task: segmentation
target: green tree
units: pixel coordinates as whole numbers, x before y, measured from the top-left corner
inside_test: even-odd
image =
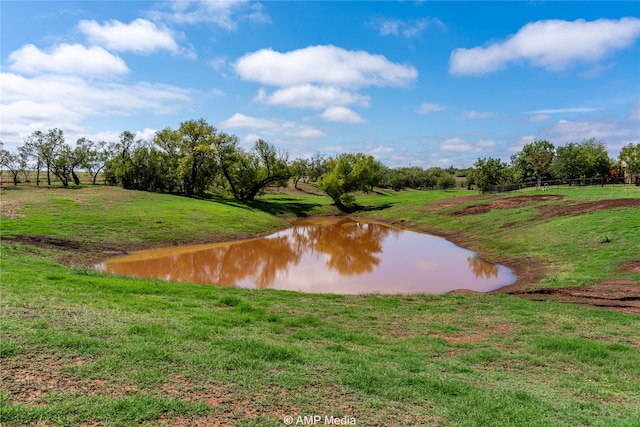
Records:
[[[109,150],[107,143],[104,141],[99,141],[94,143],[89,151],[87,152],[86,165],[87,170],[92,178],[92,184],[95,185],[99,174],[105,167],[112,154]]]
[[[288,165],[288,155],[284,152],[278,152],[274,146],[260,138],[249,153],[238,146],[236,137],[221,135],[220,140],[217,144],[221,169],[233,196],[237,200],[252,200],[267,187],[285,187],[292,174]]]
[[[531,143],[525,144],[522,150],[511,157],[511,161],[515,176],[514,177],[517,182],[527,182],[536,180],[539,187],[541,180],[547,176],[554,153],[554,145],[550,142],[544,139],[536,139]]]
[[[507,164],[498,159],[490,158],[482,158],[484,159],[479,159],[474,163],[475,169],[473,173],[474,180],[478,190],[484,193],[491,190],[494,186],[502,184],[505,182],[505,177],[508,168]]]
[[[640,174],[640,143],[632,144],[634,143],[629,143],[622,148],[619,154],[619,158],[620,162],[626,171],[629,175],[630,184],[634,175]]]
[[[214,142],[217,131],[211,124],[210,126],[204,118],[197,120],[191,120],[181,123],[178,130],[179,136],[178,152],[180,157],[178,167],[178,174],[183,182],[184,191],[186,195],[201,194],[210,186],[215,177],[216,162],[215,161]]]
[[[310,168],[309,164],[309,160],[300,158],[296,158],[292,163],[290,167],[291,173],[292,178],[294,183],[294,186],[297,190],[299,181],[302,180],[304,181],[309,179],[309,172]]]
[[[557,147],[555,156],[552,162],[552,171],[555,176],[562,179],[574,179],[583,176],[585,169],[585,162],[581,154],[579,144],[573,143],[569,143],[564,146]]]
[[[136,180],[134,166],[132,160],[132,156],[136,149],[141,146],[142,142],[140,139],[136,140],[135,134],[129,131],[123,131],[120,135],[120,140],[109,147],[109,152],[113,154],[113,157],[105,163],[105,176],[108,182],[122,186],[128,189],[134,189]]]
[[[353,205],[355,198],[352,193],[358,191],[370,192],[374,186],[378,184],[382,167],[381,163],[375,160],[373,156],[362,154],[364,153],[344,153],[335,158],[330,158],[327,162],[328,171],[321,176],[318,181],[319,187],[324,191],[333,199],[336,205],[343,207]]]
[[[584,175],[586,177],[602,177],[608,175],[611,167],[611,159],[609,158],[605,142],[594,138],[583,141],[580,145],[580,154],[584,159],[585,166]]]
[[[450,173],[445,173],[439,178],[438,179],[437,184],[440,189],[447,190],[455,187],[456,181],[454,176],[449,174]]]
[[[19,181],[18,176],[26,169],[27,163],[26,159],[22,152],[19,151],[17,154],[12,153],[7,150],[3,149],[3,144],[0,140],[0,169],[5,169],[9,171],[12,176],[14,186],[18,184]]]

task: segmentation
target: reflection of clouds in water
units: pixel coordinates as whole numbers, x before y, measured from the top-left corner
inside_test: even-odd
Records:
[[[497,278],[500,271],[499,266],[494,264],[489,263],[480,258],[476,256],[466,258],[470,269],[474,275],[478,279],[486,279]]]
[[[419,258],[415,260],[415,264],[420,271],[431,271],[435,269],[439,266],[437,263],[427,261],[427,260]]]

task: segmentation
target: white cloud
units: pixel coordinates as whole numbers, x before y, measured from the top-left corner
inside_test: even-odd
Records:
[[[417,70],[412,66],[393,63],[381,55],[374,55],[364,51],[350,51],[331,45],[312,46],[283,53],[277,52],[271,49],[263,49],[243,55],[235,64],[235,70],[242,79],[259,83],[284,87],[309,84],[317,84],[341,87],[356,88],[371,86],[405,86],[417,79]]]
[[[60,44],[45,52],[30,43],[11,53],[8,59],[11,64],[8,69],[17,72],[31,74],[47,73],[97,75],[121,74],[129,71],[124,61],[120,58],[113,55],[101,47],[95,46],[88,48],[78,44]]]
[[[460,48],[453,50],[450,59],[450,73],[457,75],[482,75],[503,69],[511,62],[527,61],[532,65],[554,71],[562,70],[578,62],[596,62],[605,58],[614,51],[628,47],[640,36],[640,19],[633,17],[627,17],[619,20],[600,19],[588,22],[582,19],[570,22],[562,20],[543,20],[530,23],[521,28],[518,33],[501,42],[495,42],[484,47],[475,47],[470,49]]]
[[[529,123],[533,123],[545,121],[550,119],[551,117],[550,115],[546,114],[537,114],[527,119],[528,124]]]
[[[325,137],[327,135],[318,129],[308,126],[300,126],[302,127],[297,127],[293,129],[283,132],[283,135],[289,137],[302,138],[306,139],[315,138]]]
[[[612,116],[598,117],[592,121],[577,121],[559,120],[556,124],[541,130],[542,132],[556,135],[556,138],[564,142],[575,142],[592,138],[601,139],[610,142],[615,143],[623,139],[629,139],[640,140],[640,120],[621,120]]]
[[[214,69],[218,71],[222,69],[226,66],[227,62],[227,56],[223,56],[221,57],[212,58],[212,59],[208,61],[208,65],[212,67]]]
[[[447,108],[443,106],[438,104],[428,103],[422,103],[418,109],[417,112],[419,114],[427,114],[431,112],[440,111],[441,111]]]
[[[443,22],[436,18],[430,18],[426,17],[424,18],[404,21],[399,19],[380,19],[372,21],[372,25],[378,29],[380,35],[384,36],[391,35],[398,36],[400,35],[406,38],[412,38],[419,37],[422,32],[431,26],[437,26],[441,28],[446,28]]]
[[[247,0],[224,0],[226,1],[212,0],[195,1],[187,0],[175,0],[157,4],[158,9],[147,12],[150,17],[155,20],[161,20],[181,24],[192,24],[209,23],[230,31],[235,31],[237,28],[237,22],[241,20],[247,20],[258,23],[266,23],[270,22],[270,18],[266,13],[263,6],[259,3],[250,2]]]
[[[468,152],[474,150],[471,144],[464,140],[459,138],[452,138],[446,140],[441,144],[440,149],[444,151],[464,152]]]
[[[495,150],[497,144],[495,140],[489,139],[478,140],[475,144],[469,142],[460,138],[456,137],[455,138],[445,139],[440,145],[440,150],[443,151],[466,153],[474,153],[489,152]]]
[[[526,114],[534,114],[538,115],[542,114],[546,115],[553,114],[576,113],[591,112],[601,110],[601,108],[585,107],[568,107],[570,108],[551,109],[547,109],[531,111]]]
[[[268,95],[264,89],[260,90],[254,101],[261,102],[270,105],[276,105],[300,108],[322,109],[332,105],[347,105],[358,104],[362,106],[369,106],[369,97],[338,88],[334,86],[320,86],[309,84],[304,84],[282,88]]]
[[[473,110],[469,111],[465,111],[456,118],[463,119],[482,119],[495,117],[495,114],[490,112],[480,112]]]
[[[534,142],[536,140],[537,136],[533,135],[525,135],[513,141],[512,142],[507,148],[508,151],[514,153],[519,152],[523,149],[524,145]]]
[[[231,117],[220,122],[218,127],[222,129],[244,129],[256,132],[263,132],[272,135],[281,135],[289,137],[306,138],[314,138],[327,136],[323,132],[315,128],[298,124],[294,122],[279,120],[272,120],[249,116],[240,113],[236,113]]]
[[[87,81],[77,76],[57,75],[43,75],[30,78],[12,73],[1,73],[0,78],[0,91],[2,95],[2,121],[0,131],[0,137],[4,140],[20,140],[34,130],[58,127],[70,132],[82,129],[82,121],[89,116],[123,116],[141,113],[170,114],[178,111],[190,103],[192,94],[190,90],[173,86],[143,82],[131,85],[127,85],[116,83]]]
[[[366,121],[356,113],[348,108],[340,106],[331,106],[324,111],[320,116],[326,121],[337,122],[354,124],[359,123],[363,123]]]
[[[379,156],[387,155],[395,151],[394,148],[390,147],[386,147],[381,145],[376,145],[378,146],[371,146],[367,147],[366,152],[371,155],[372,155],[377,158],[381,157]]]
[[[160,50],[167,50],[174,53],[178,53],[180,49],[174,38],[173,32],[167,28],[158,28],[154,23],[144,19],[136,19],[129,24],[125,24],[116,20],[107,21],[102,26],[95,21],[83,20],[79,22],[78,27],[81,32],[85,34],[91,43],[102,46],[113,51],[129,51],[142,54],[146,54]]]
[[[236,113],[231,117],[220,122],[219,127],[224,128],[236,129],[238,128],[242,129],[261,130],[261,131],[268,130],[273,130],[280,127],[277,122],[270,120],[248,116],[240,113]]]

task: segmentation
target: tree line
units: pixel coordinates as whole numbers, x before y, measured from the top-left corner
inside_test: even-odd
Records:
[[[610,159],[605,142],[592,138],[581,142],[572,142],[565,145],[556,147],[546,139],[537,139],[530,143],[525,145],[521,151],[511,156],[510,164],[494,158],[479,158],[474,164],[474,168],[468,177],[468,181],[483,192],[491,190],[495,186],[531,182],[535,182],[539,187],[544,180],[573,180],[589,178],[602,178],[614,175],[622,178],[627,177],[630,183],[633,176],[640,174],[640,143],[629,143],[622,148],[617,159]]]
[[[101,172],[106,183],[131,189],[189,195],[201,195],[214,188],[224,188],[236,201],[252,200],[269,187],[283,187],[292,181],[296,189],[301,183],[314,183],[340,206],[349,206],[355,202],[354,192],[369,192],[375,187],[401,189],[451,189],[459,183],[485,192],[497,185],[534,181],[539,185],[543,180],[609,176],[611,170],[640,174],[640,144],[629,144],[622,149],[617,162],[609,158],[604,142],[593,139],[557,147],[543,139],[525,145],[521,151],[512,156],[510,164],[494,158],[477,159],[473,168],[464,169],[435,167],[426,169],[417,166],[389,168],[370,155],[359,153],[346,153],[329,157],[319,153],[307,159],[299,158],[289,161],[288,153],[259,138],[249,151],[239,145],[238,137],[218,130],[204,119],[183,121],[177,129],[167,128],[157,132],[151,141],[139,139],[132,132],[123,131],[115,143],[97,142],[81,137],[73,147],[66,143],[62,129],[53,128],[46,132],[34,131],[14,153],[3,149],[0,141],[0,167],[9,173],[15,185],[31,171],[36,171],[36,185],[40,185],[42,175],[46,174],[46,183],[51,186],[52,177],[57,178],[64,186],[80,184],[79,171],[86,171],[94,185]]]

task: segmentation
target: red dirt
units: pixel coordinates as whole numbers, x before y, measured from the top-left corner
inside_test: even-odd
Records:
[[[560,216],[569,216],[590,213],[602,210],[624,207],[636,207],[640,208],[640,198],[628,198],[626,199],[614,199],[584,202],[575,204],[552,204],[544,206],[540,208],[540,214],[535,219],[544,220]]]
[[[478,214],[488,212],[492,210],[507,209],[521,207],[536,202],[554,201],[561,200],[565,197],[561,195],[532,195],[530,196],[523,196],[507,197],[501,198],[487,202],[468,206],[451,212],[451,214],[456,216]],[[449,199],[453,201],[458,199]]]

